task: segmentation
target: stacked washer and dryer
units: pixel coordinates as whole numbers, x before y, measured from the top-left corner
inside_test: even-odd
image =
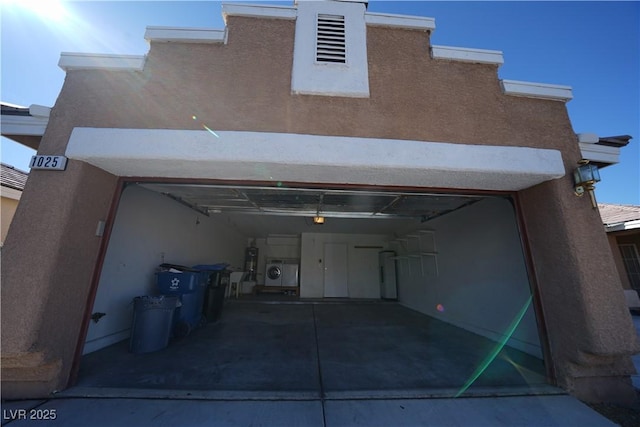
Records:
[[[299,259],[268,259],[266,265],[265,282],[265,286],[282,287],[297,287],[299,280]]]

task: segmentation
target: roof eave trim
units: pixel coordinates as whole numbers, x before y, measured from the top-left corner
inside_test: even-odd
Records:
[[[431,55],[433,59],[442,60],[449,60],[474,63],[491,64],[500,66],[504,63],[503,54],[501,51],[492,50],[476,49],[446,46],[432,45],[431,48]]]
[[[232,3],[222,3],[222,16],[226,25],[228,16],[256,17],[261,18],[282,19],[295,20],[297,16],[297,10],[295,7],[270,5],[244,4]]]
[[[434,18],[405,15],[386,14],[366,12],[365,15],[365,24],[371,26],[378,26],[427,31],[434,31],[436,27]]]
[[[99,70],[126,71],[143,71],[146,56],[142,55],[124,55],[102,54],[78,53],[62,52],[58,64],[58,66],[66,72],[74,70],[90,70],[94,69]]]
[[[2,115],[0,119],[0,124],[2,136],[43,136],[49,121],[49,117],[35,116],[24,116]]]
[[[226,31],[217,29],[200,28],[167,27],[155,26],[147,26],[144,37],[148,42],[169,42],[192,43],[224,43],[226,38]]]
[[[556,85],[540,83],[509,80],[501,80],[501,84],[505,95],[516,96],[540,99],[567,102],[573,98],[572,89],[570,86]]]
[[[586,142],[579,142],[578,144],[580,149],[582,158],[597,163],[603,163],[609,165],[619,163],[620,159],[620,149],[616,147],[605,146]]]
[[[640,229],[640,220],[631,220],[633,221],[629,221],[622,223],[618,223],[609,225],[605,225],[605,231],[608,232],[613,232],[630,230],[635,229]]]

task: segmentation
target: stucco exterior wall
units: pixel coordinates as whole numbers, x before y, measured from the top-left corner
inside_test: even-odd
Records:
[[[84,163],[70,161],[65,172],[33,171],[27,184],[2,252],[2,398],[14,398],[44,396],[54,390],[64,389],[67,384],[80,331],[102,239],[95,235],[98,221],[106,219],[117,181],[115,177]]]
[[[3,245],[7,235],[9,228],[18,206],[19,200],[3,196],[0,200],[0,213],[1,211],[0,220],[0,245]]]
[[[614,261],[619,274],[621,284],[623,288],[628,290],[632,289],[621,254],[618,245],[619,244],[617,235],[613,233],[608,233],[607,237]],[[637,237],[637,242],[628,242],[631,243],[635,243],[640,248],[640,232]]]
[[[198,129],[258,131],[405,139],[487,145],[521,146],[558,149],[562,154],[568,172],[580,158],[577,141],[563,102],[507,96],[502,93],[495,65],[434,60],[429,55],[429,32],[377,27],[367,28],[370,98],[341,98],[290,94],[295,21],[228,16],[228,44],[152,43],[143,71],[69,70],[38,153],[63,154],[71,132],[75,126],[159,129]],[[81,162],[71,161],[65,172],[36,171],[30,178],[19,208],[22,212],[8,236],[3,252],[2,321],[2,351],[3,396],[36,397],[67,385],[101,239],[94,235],[98,220],[105,220],[116,186],[116,177]],[[554,366],[559,383],[578,394],[588,395],[597,381],[606,383],[612,376],[623,382],[632,369],[628,355],[638,348],[624,300],[610,291],[619,283],[598,214],[590,208],[588,199],[574,197],[570,176],[523,191],[520,198],[544,312]],[[34,374],[29,365],[43,369]]]
[[[521,192],[520,199],[540,296],[540,300],[546,323],[551,354],[559,385],[581,398],[597,401],[609,400],[630,401],[633,397],[633,388],[628,377],[635,370],[628,355],[638,351],[638,342],[623,295],[620,291],[620,282],[598,211],[591,208],[588,197],[579,198],[571,195],[572,185],[570,176],[555,181],[544,183]],[[572,166],[567,159],[567,167]]]
[[[51,119],[71,132],[69,126],[181,129],[203,129],[203,124],[214,130],[242,130],[403,139],[564,149],[577,143],[565,107],[561,102],[505,96],[502,92],[494,65],[434,60],[429,56],[429,36],[427,32],[371,27],[367,29],[369,64],[370,98],[342,98],[291,94],[291,72],[295,23],[291,21],[235,17],[228,17],[228,44],[193,44],[152,42],[143,72],[79,70],[70,71]],[[66,142],[61,140],[58,149],[62,150]]]

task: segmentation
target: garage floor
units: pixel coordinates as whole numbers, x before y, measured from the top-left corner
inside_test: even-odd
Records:
[[[85,356],[82,360],[77,390],[84,390],[86,396],[92,394],[90,390],[124,389],[150,392],[189,391],[186,395],[195,396],[205,391],[210,396],[311,399],[316,398],[337,398],[451,396],[458,392],[497,345],[492,341],[390,302],[268,302],[229,300],[224,307],[221,320],[193,332],[187,337],[174,342],[165,350],[147,354],[131,354],[125,341]],[[506,346],[471,387],[467,394],[505,394],[538,393],[546,388],[543,361]]]

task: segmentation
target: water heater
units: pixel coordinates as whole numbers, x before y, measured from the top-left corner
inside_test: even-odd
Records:
[[[254,247],[248,247],[245,251],[245,270],[248,274],[247,281],[256,281],[257,268],[258,256],[258,248]]]

